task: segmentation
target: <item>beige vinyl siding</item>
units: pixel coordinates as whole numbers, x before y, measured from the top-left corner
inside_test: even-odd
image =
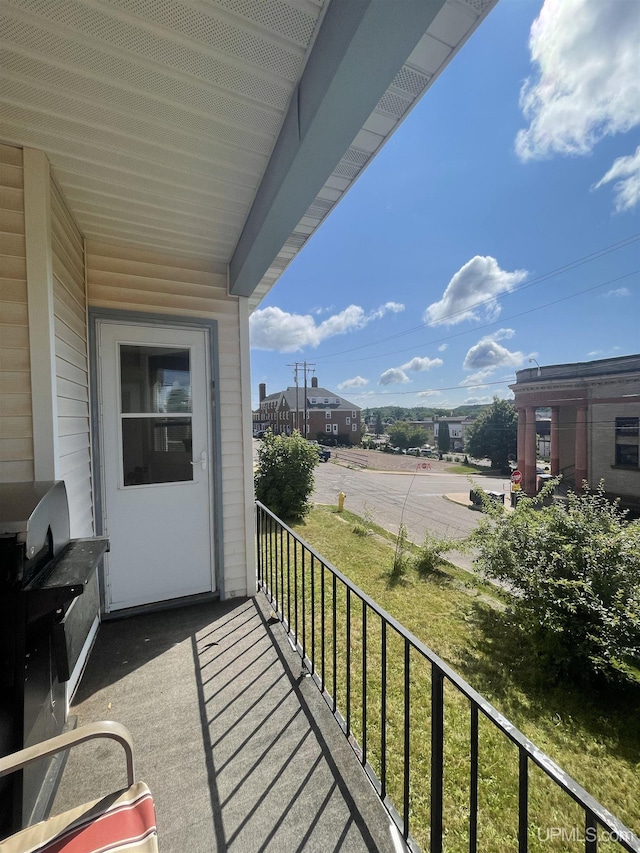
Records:
[[[244,465],[242,434],[242,403],[240,381],[240,341],[238,300],[227,296],[226,268],[222,265],[197,259],[189,259],[89,240],[86,245],[88,294],[89,306],[156,314],[167,314],[169,323],[171,317],[191,317],[218,321],[218,364],[222,459],[221,463],[225,590],[226,595],[246,593],[246,551]]]
[[[92,536],[94,531],[92,501],[88,375],[88,358],[83,240],[56,185],[51,183],[51,233],[53,278],[58,448],[58,468],[60,477],[65,480],[69,504],[72,537]]]
[[[21,149],[0,144],[0,482],[29,481],[34,479],[32,412],[25,238],[23,176],[23,158]]]

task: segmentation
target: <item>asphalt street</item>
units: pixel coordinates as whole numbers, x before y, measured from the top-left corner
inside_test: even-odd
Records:
[[[465,538],[477,525],[480,518],[479,512],[459,503],[447,499],[446,495],[468,496],[471,484],[465,475],[436,472],[420,472],[417,465],[415,472],[399,473],[352,469],[330,461],[315,468],[315,488],[313,497],[314,503],[336,505],[340,491],[346,493],[344,508],[367,518],[396,535],[402,522],[406,525],[409,540],[418,544],[423,541],[427,530],[436,535],[459,539]],[[509,490],[509,479],[484,477],[479,482],[485,490],[501,492]],[[446,557],[460,567],[471,569],[471,555],[452,552]]]

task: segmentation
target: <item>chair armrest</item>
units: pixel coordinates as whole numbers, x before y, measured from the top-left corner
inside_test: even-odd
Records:
[[[23,768],[39,760],[69,749],[74,746],[96,738],[110,738],[120,743],[124,749],[127,769],[128,788],[134,784],[135,778],[131,735],[125,727],[117,722],[103,721],[84,725],[77,729],[67,732],[4,757],[0,758],[0,777],[7,775]]]

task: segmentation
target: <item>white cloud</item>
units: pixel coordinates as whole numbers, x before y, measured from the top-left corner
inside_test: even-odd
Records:
[[[460,386],[486,387],[484,384],[494,371],[495,367],[489,367],[477,371],[460,382]]]
[[[451,279],[445,290],[441,301],[430,304],[424,315],[424,320],[434,325],[453,325],[466,320],[495,319],[501,310],[496,300],[501,293],[508,292],[525,279],[528,273],[523,270],[508,272],[501,269],[495,258],[488,256],[475,256],[462,267]]]
[[[302,349],[306,346],[316,347],[323,341],[331,337],[362,329],[372,321],[381,318],[387,313],[396,313],[404,308],[397,303],[390,302],[367,314],[361,306],[353,305],[317,324],[312,314],[292,314],[275,307],[256,310],[250,317],[251,346],[258,349],[273,350],[284,353],[294,352]]]
[[[407,375],[406,371],[420,372],[425,371],[443,364],[442,359],[430,359],[427,357],[415,357],[400,367],[390,368],[382,373],[379,380],[379,384],[383,385],[398,384],[403,384],[412,381]]]
[[[438,347],[438,351],[440,352],[444,352],[448,348],[448,344],[447,343],[443,343]]]
[[[379,385],[402,384],[406,383],[411,380],[401,368],[390,368],[382,373],[379,380]]]
[[[491,403],[493,398],[490,396],[486,396],[482,397],[469,397],[464,400],[464,404],[471,405],[477,405],[482,404]]]
[[[592,357],[606,357],[612,355],[616,353],[620,350],[620,346],[615,346],[606,350],[598,349],[587,352],[587,356]]]
[[[638,44],[640,40],[640,17],[637,0],[617,0],[614,4],[599,0],[546,0],[539,15],[532,25],[529,42],[531,60],[536,66],[535,77],[526,79],[520,94],[520,105],[529,125],[517,133],[516,152],[524,160],[558,154],[586,154],[605,136],[628,131],[640,122],[640,75],[638,71]]]
[[[633,209],[640,201],[640,146],[638,146],[634,154],[624,157],[617,158],[607,173],[594,185],[593,189],[597,189],[604,185],[613,181],[617,181],[613,187],[615,198],[615,211],[619,213]],[[640,66],[638,72],[640,73]]]
[[[626,287],[623,287],[611,290],[604,295],[605,298],[623,298],[631,296],[631,291]]]
[[[482,380],[486,379],[489,372],[499,367],[508,366],[516,367],[521,365],[526,357],[520,352],[512,352],[497,342],[496,337],[501,335],[497,332],[497,336],[485,336],[467,352],[463,366],[468,370],[483,371]],[[508,330],[499,330],[503,332]]]
[[[393,302],[388,302],[379,308],[371,313],[371,319],[378,319],[382,317],[387,313],[399,313],[405,310],[404,304]]]
[[[425,371],[438,366],[442,366],[443,360],[438,358],[434,359],[430,359],[427,357],[415,357],[401,366],[401,370],[418,371]]]
[[[417,392],[416,397],[420,398],[424,398],[436,396],[440,396],[442,392],[435,390],[426,390],[424,391]]]
[[[490,335],[486,337],[490,337],[493,341],[509,339],[513,338],[515,334],[515,330],[507,328],[501,328]]]
[[[361,376],[357,376],[338,384],[337,387],[340,391],[346,388],[354,388],[363,387],[367,385],[369,381]]]

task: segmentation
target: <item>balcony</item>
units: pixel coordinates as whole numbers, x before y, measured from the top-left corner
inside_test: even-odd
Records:
[[[112,718],[128,726],[133,736],[137,775],[150,786],[156,805],[160,849],[166,853],[209,853],[227,851],[307,850],[394,851],[388,817],[311,680],[306,678],[298,656],[293,652],[279,624],[273,622],[265,596],[204,604],[103,623],[71,711],[81,723]],[[98,742],[77,747],[70,753],[54,805],[55,813],[124,786],[122,758],[118,746]]]
[[[640,851],[640,841],[516,729],[442,661],[259,503],[256,534],[261,593],[257,598],[197,605],[104,624],[72,710],[80,723],[113,717],[133,732],[139,776],[149,784],[156,801],[161,850],[171,851],[362,850],[492,850],[482,811],[486,745],[493,738],[506,738],[512,747],[510,812],[503,819],[514,828],[510,850]],[[122,771],[116,748],[86,745],[70,755],[55,804],[57,810],[114,788]],[[532,830],[542,811],[540,789],[544,796],[567,797],[577,818],[569,835],[543,838]],[[447,773],[452,732],[451,709],[463,705],[466,728],[462,732],[466,785],[454,794],[456,814],[453,821]],[[416,749],[416,736],[428,732],[424,754]]]

